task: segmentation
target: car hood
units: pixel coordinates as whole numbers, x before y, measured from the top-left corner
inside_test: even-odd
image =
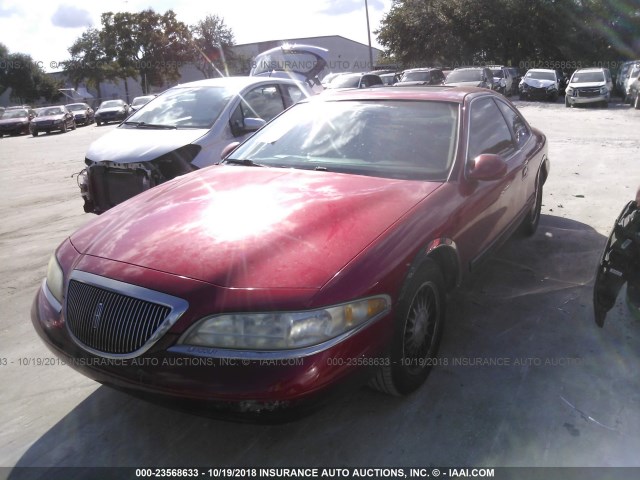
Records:
[[[576,83],[572,83],[567,85],[567,88],[582,88],[601,87],[606,86],[605,82],[599,81],[601,82],[592,82]]]
[[[8,124],[20,122],[24,122],[29,121],[28,117],[16,117],[12,118],[0,118],[0,124]]]
[[[477,80],[475,81],[461,82],[445,83],[445,85],[457,87],[481,87],[483,83],[482,81]]]
[[[126,108],[123,106],[119,107],[115,107],[105,108],[101,108],[96,111],[96,113],[107,113],[118,112],[123,110]]]
[[[420,201],[439,187],[440,183],[397,180],[323,172],[236,166],[213,166],[170,181],[135,197],[110,210],[71,236],[71,242],[81,253],[209,282],[220,286],[240,288],[320,288]]]
[[[32,121],[36,123],[46,121],[58,120],[64,118],[64,114],[55,114],[57,115],[40,116],[36,118],[35,117]]]
[[[172,130],[162,129],[140,128],[121,126],[96,140],[91,144],[85,157],[94,162],[107,161],[112,161],[120,163],[135,163],[149,161],[193,142],[203,136],[208,131],[204,129],[178,129]]]
[[[552,80],[545,80],[535,79],[529,78],[531,79],[523,79],[522,82],[534,88],[546,88],[550,86],[551,85],[555,85],[555,82]]]

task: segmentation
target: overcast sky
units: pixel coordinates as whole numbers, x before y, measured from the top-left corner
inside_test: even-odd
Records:
[[[179,20],[190,25],[211,14],[218,14],[233,31],[238,44],[286,38],[298,38],[328,35],[338,35],[367,44],[367,32],[364,0],[198,0],[120,0],[75,2],[71,1],[21,0],[0,0],[0,41],[13,53],[27,53],[47,71],[56,71],[56,64],[69,58],[68,47],[89,27],[100,28],[100,14],[106,11],[138,11],[149,8],[163,14],[167,9],[173,9]],[[378,29],[382,16],[390,10],[391,0],[368,0],[371,31]],[[379,46],[372,32],[372,45]]]

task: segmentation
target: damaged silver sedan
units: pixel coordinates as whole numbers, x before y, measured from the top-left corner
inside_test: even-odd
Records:
[[[116,128],[93,143],[86,154],[85,167],[78,176],[85,212],[99,214],[140,193],[175,177],[218,162],[223,148],[231,142],[243,140],[282,111],[311,93],[306,85],[289,79],[257,77],[226,77],[187,83],[171,88],[137,111]]]

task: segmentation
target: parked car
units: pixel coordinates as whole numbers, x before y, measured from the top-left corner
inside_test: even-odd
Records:
[[[624,103],[631,104],[632,102],[631,89],[631,85],[634,81],[640,74],[640,62],[638,63],[632,64],[625,79],[623,83],[624,93]]]
[[[622,210],[615,222],[600,259],[596,272],[593,295],[593,303],[596,323],[599,327],[603,327],[606,316],[616,303],[617,297],[623,286],[627,284],[627,298],[631,308],[638,312],[640,307],[640,188],[638,188],[635,199],[629,202]]]
[[[74,117],[76,124],[87,125],[94,123],[95,119],[95,113],[93,109],[86,103],[73,103],[64,106],[74,115]]]
[[[404,70],[400,79],[397,84],[397,86],[407,86],[430,85],[441,85],[445,82],[445,77],[441,69],[437,68],[417,68],[413,69]]]
[[[134,113],[122,124],[91,144],[85,156],[86,167],[78,178],[86,212],[101,213],[137,194],[175,177],[218,162],[223,148],[230,142],[245,138],[288,107],[311,93],[306,85],[289,79],[261,77],[227,77],[181,84],[166,91]]]
[[[346,89],[354,89],[376,87],[381,87],[385,85],[382,80],[378,75],[365,73],[354,73],[350,74],[346,74],[340,75],[335,78],[325,87],[327,90]]]
[[[329,83],[333,80],[339,76],[345,74],[352,73],[354,72],[335,72],[327,74],[323,79],[322,78],[321,84],[325,89]]]
[[[607,68],[586,68],[576,70],[571,77],[566,89],[565,102],[565,107],[571,107],[577,104],[597,104],[607,108],[613,89],[613,84],[610,72]]]
[[[519,97],[523,100],[532,99],[556,101],[559,96],[559,91],[560,79],[556,71],[551,69],[529,69],[519,84]]]
[[[494,83],[496,86],[495,90],[504,95],[509,95],[513,92],[514,82],[515,79],[513,74],[512,69],[501,65],[489,65],[488,67],[493,75]]]
[[[47,345],[70,366],[93,379],[121,390],[251,414],[270,415],[322,401],[343,387],[353,388],[369,381],[385,393],[408,394],[424,383],[436,356],[445,321],[446,294],[518,228],[531,235],[539,224],[543,185],[550,171],[546,139],[505,97],[489,90],[434,87],[347,90],[300,101],[240,145],[230,144],[222,164],[175,179],[135,197],[86,224],[57,247],[32,307],[32,324]],[[137,113],[160,105],[162,96]]]
[[[489,69],[485,67],[471,67],[467,68],[456,68],[448,74],[444,82],[445,85],[458,86],[472,86],[490,89],[494,89],[493,75]]]
[[[320,80],[325,74],[326,67],[329,63],[328,50],[324,48],[310,45],[298,44],[284,44],[261,53],[256,56],[249,74],[251,76],[259,76],[273,78],[283,78],[292,79],[305,84],[315,94],[323,92],[323,86]]]
[[[120,99],[115,100],[111,100],[103,101],[95,112],[95,120],[98,127],[109,122],[121,122],[129,116],[130,106]]]
[[[76,127],[74,116],[64,105],[45,107],[36,117],[31,120],[30,131],[35,138],[41,132],[48,134],[54,131],[58,131],[65,133],[70,129],[75,131]]]
[[[135,97],[132,101],[130,107],[131,113],[139,109],[147,103],[155,98],[156,98],[157,95],[145,95],[147,96],[143,96]]]
[[[616,89],[619,94],[624,100],[626,95],[625,81],[628,77],[631,69],[634,64],[640,63],[640,58],[639,60],[629,61],[622,63],[618,70],[616,81]]]
[[[640,109],[640,73],[639,73],[635,80],[630,82],[629,87],[629,99],[632,106],[636,109]]]
[[[29,123],[35,115],[35,111],[31,108],[12,108],[10,107],[5,109],[4,113],[0,119],[0,138],[6,135],[10,135],[29,134]]]
[[[394,85],[398,83],[400,79],[400,75],[397,73],[383,73],[385,74],[380,74],[379,76],[382,81],[384,85],[390,86]]]

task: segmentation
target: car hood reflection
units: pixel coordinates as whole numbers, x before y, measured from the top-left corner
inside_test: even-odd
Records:
[[[104,214],[74,234],[70,240],[81,253],[141,266],[228,287],[247,288],[320,288],[366,247],[419,202],[438,188],[440,183],[398,180],[325,172],[234,166],[214,166],[175,179],[135,197]]]

